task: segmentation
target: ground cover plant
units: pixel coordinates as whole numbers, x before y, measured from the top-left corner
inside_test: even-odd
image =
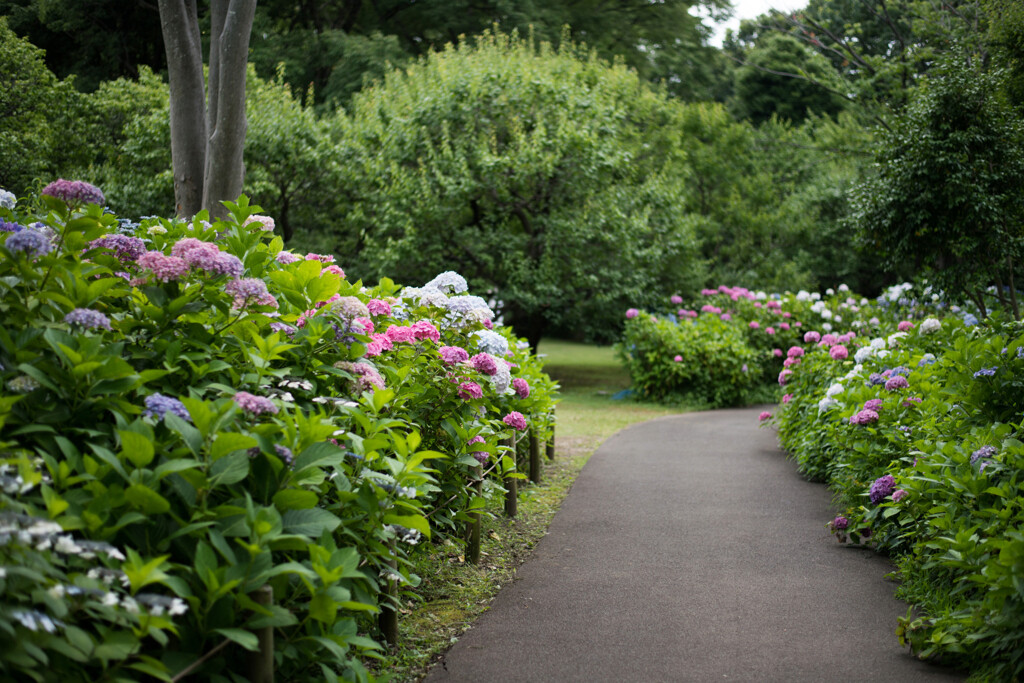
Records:
[[[0,659],[3,675],[25,680],[164,678],[192,673],[213,681],[248,680],[246,651],[259,648],[259,629],[273,629],[277,675],[286,680],[368,680],[365,662],[381,649],[375,623],[379,611],[391,608],[389,585],[413,593],[418,583],[413,558],[427,540],[461,542],[463,528],[516,472],[512,444],[527,432],[549,436],[556,388],[526,344],[495,323],[488,302],[467,292],[462,276],[445,272],[419,288],[401,287],[384,278],[375,288],[349,281],[330,255],[291,253],[272,234],[273,220],[241,198],[226,221],[149,219],[136,224],[103,211],[103,192],[87,183],[59,180],[32,199],[0,194],[0,381],[0,568],[0,628],[6,633]]]

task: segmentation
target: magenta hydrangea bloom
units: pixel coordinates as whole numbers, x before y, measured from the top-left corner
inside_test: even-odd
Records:
[[[359,394],[369,391],[371,393],[377,389],[381,389],[385,388],[385,381],[378,371],[372,366],[367,363],[357,362],[340,361],[335,363],[334,367],[345,371],[353,375],[353,379],[349,384],[348,388],[352,393]]]
[[[897,330],[902,332],[907,331],[914,329],[914,324],[909,321],[902,321],[898,323]]]
[[[474,451],[470,453],[481,465],[485,464],[489,460],[490,454],[485,451]],[[485,439],[480,435],[473,437],[467,442],[467,447],[477,443],[485,443]]]
[[[80,326],[86,329],[95,329],[99,328],[111,330],[111,326],[109,318],[101,312],[85,308],[75,308],[64,317],[64,322],[71,324]]]
[[[530,394],[530,388],[526,379],[517,377],[512,380],[512,386],[519,398],[524,399],[528,398]]]
[[[415,334],[413,329],[408,326],[404,326],[390,325],[384,335],[393,343],[411,343],[415,341]]]
[[[898,489],[892,493],[892,500],[897,503],[904,499],[909,495],[908,491],[902,489]]]
[[[305,260],[316,260],[322,263],[326,263],[330,264],[335,262],[336,258],[332,255],[326,255],[318,254],[310,252],[305,255]]]
[[[639,309],[631,308],[626,311],[626,318],[629,319],[636,318],[639,314]]]
[[[909,387],[909,383],[907,379],[901,375],[896,375],[885,381],[885,389],[889,391],[894,391]]]
[[[820,341],[821,337],[820,333],[813,331],[809,331],[804,334],[804,341],[807,343],[816,343]]]
[[[874,504],[878,504],[886,498],[891,495],[895,488],[895,482],[894,478],[890,473],[879,478],[871,485],[869,493],[870,501]]]
[[[792,371],[788,368],[784,368],[780,373],[778,377],[778,382],[780,386],[784,386],[787,382],[790,375],[792,375]]]
[[[366,304],[370,314],[374,316],[387,316],[391,315],[391,306],[388,302],[378,299],[372,299]]]
[[[358,317],[353,321],[363,329],[363,334],[368,336],[372,335],[375,331],[375,326],[373,322],[369,318],[363,317]]]
[[[783,353],[781,349],[780,348],[776,348],[772,350],[772,352],[773,356],[779,358],[783,357]]]
[[[876,399],[870,399],[864,403],[863,409],[870,410],[877,412],[881,409],[883,403],[882,399]]]
[[[177,280],[185,276],[189,270],[189,265],[181,258],[174,256],[168,256],[158,251],[149,251],[138,258],[136,262],[139,267],[151,271],[155,279],[165,282]]]
[[[832,528],[837,531],[845,531],[849,525],[849,521],[846,517],[842,516],[837,516],[831,524]]]
[[[864,425],[874,423],[879,419],[879,414],[874,410],[868,409],[864,409],[850,417],[850,423],[856,425]]]
[[[848,351],[846,347],[842,345],[836,345],[831,347],[829,351],[830,357],[835,360],[846,360],[848,357]]]
[[[267,413],[276,414],[279,409],[270,399],[261,396],[257,396],[245,391],[239,391],[234,395],[233,400],[241,409],[254,415],[259,415]]]
[[[682,303],[683,301],[682,297],[678,295],[671,295],[670,300],[673,305],[677,305]]]
[[[787,352],[787,356],[791,358],[797,358],[802,356],[806,353],[803,348],[798,346],[794,346],[789,348]]]
[[[82,204],[96,204],[101,206],[105,205],[105,198],[101,190],[92,184],[82,181],[71,181],[63,179],[59,179],[45,186],[40,194],[53,197],[63,201],[69,206],[76,206]]]
[[[440,332],[431,322],[424,320],[415,321],[411,326],[415,339],[420,340],[429,340],[437,343],[440,339]]]
[[[789,403],[792,399],[793,398],[793,394],[785,394],[782,398],[782,403],[785,404]]]
[[[328,265],[321,270],[321,276],[327,273],[331,273],[337,275],[340,279],[345,279],[345,273],[342,268],[336,265]]]
[[[673,359],[674,362],[678,363],[683,361],[683,357],[680,355],[676,355]]]
[[[388,351],[393,349],[393,343],[390,338],[388,338],[386,334],[382,333],[378,333],[371,336],[372,341],[380,344],[382,351]]]
[[[518,431],[525,431],[527,428],[527,423],[524,417],[520,412],[512,411],[501,419],[507,425]]]
[[[480,399],[483,395],[482,389],[479,384],[472,382],[462,382],[459,386],[458,393],[459,397],[465,400]]]
[[[771,412],[767,411],[762,411],[759,415],[759,422],[763,422],[771,418],[772,416]]]
[[[444,363],[448,365],[452,365],[469,360],[469,353],[463,348],[456,346],[443,346],[439,349],[439,353]]]
[[[498,371],[497,360],[492,355],[485,353],[480,353],[471,357],[469,361],[477,371],[489,376],[494,376]]]

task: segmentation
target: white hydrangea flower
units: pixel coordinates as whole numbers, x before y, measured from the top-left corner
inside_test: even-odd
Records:
[[[453,271],[447,271],[438,275],[429,282],[424,285],[424,288],[432,288],[447,294],[460,294],[468,291],[468,284],[464,277]]]
[[[834,383],[828,388],[826,392],[826,396],[830,397],[834,397],[844,392],[845,388],[842,384]]]
[[[873,356],[875,352],[874,348],[870,346],[866,346],[858,349],[853,356],[856,363],[861,364],[865,362]]]
[[[850,292],[849,287],[845,284],[840,284],[838,288],[838,291],[843,292]]]
[[[188,611],[188,606],[186,602],[179,598],[173,598],[169,610],[169,614],[172,616],[177,616],[183,614]]]
[[[826,412],[841,404],[835,399],[830,397],[824,397],[818,404],[818,414],[821,415]]]
[[[930,334],[939,331],[942,326],[940,320],[933,318],[928,318],[922,322],[919,328],[919,334]]]
[[[835,290],[832,288],[828,288],[826,291],[826,295],[831,296],[835,294]]]
[[[800,290],[796,295],[796,300],[804,302],[811,299],[811,294],[805,290]]]
[[[876,356],[880,359],[884,359],[890,355],[890,351],[886,350],[887,349],[882,349],[877,352]]]
[[[888,348],[897,348],[902,344],[902,339],[909,334],[906,332],[896,332],[888,337]]]
[[[824,307],[820,312],[821,317],[827,320],[831,320],[834,315],[832,311]]]
[[[877,351],[886,348],[886,340],[881,337],[872,339],[870,343],[870,347]]]
[[[826,322],[821,325],[821,328],[826,332],[831,332],[833,328],[832,324],[827,322]]]
[[[14,209],[16,202],[16,198],[14,194],[4,189],[0,188],[0,207],[12,210]]]
[[[815,292],[811,294],[812,301],[813,300],[817,301],[821,299],[821,297],[820,293],[816,292]]]

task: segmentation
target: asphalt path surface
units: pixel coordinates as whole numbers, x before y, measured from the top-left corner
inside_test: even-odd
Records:
[[[695,413],[658,419],[623,430],[604,443],[587,463],[532,557],[518,571],[515,582],[503,589],[488,610],[429,673],[427,682],[694,681],[786,681],[871,682],[962,681],[965,675],[920,662],[899,646],[893,630],[908,607],[894,598],[895,583],[885,578],[892,565],[869,551],[839,545],[824,527],[833,513],[827,488],[801,479],[794,465],[778,448],[774,431],[758,427],[757,408]]]

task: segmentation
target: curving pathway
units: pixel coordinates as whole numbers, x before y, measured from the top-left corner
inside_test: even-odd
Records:
[[[830,494],[824,486],[803,481],[778,447],[774,432],[758,428],[757,408],[687,414],[654,420],[620,432],[604,443],[584,468],[535,553],[491,607],[430,672],[427,682],[698,681],[783,681],[872,682],[961,681],[965,676],[917,661],[899,647],[893,629],[907,607],[893,598],[895,585],[883,577],[892,567],[881,557],[837,544],[824,527],[831,515]]]

